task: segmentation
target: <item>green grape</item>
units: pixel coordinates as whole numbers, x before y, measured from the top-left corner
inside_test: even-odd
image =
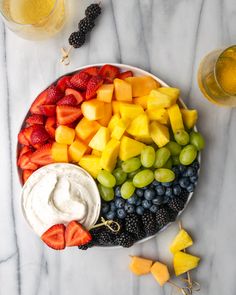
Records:
[[[138,170],[132,172],[128,174],[128,179],[133,179],[133,178],[138,172],[142,171],[142,169],[138,169]]]
[[[116,178],[109,172],[105,170],[101,170],[98,175],[97,177],[97,181],[104,186],[110,188],[114,187],[116,184]]]
[[[133,181],[134,186],[140,188],[144,187],[150,184],[154,179],[154,175],[152,170],[146,169],[139,172],[134,176]]]
[[[182,150],[179,157],[180,163],[184,165],[189,165],[196,159],[197,155],[197,150],[194,146],[190,144],[190,145],[185,146]]]
[[[180,164],[179,155],[175,156],[172,156],[172,162],[173,166],[176,166]]]
[[[160,168],[155,171],[155,179],[160,182],[170,182],[174,180],[175,178],[175,174],[172,170],[164,168]]]
[[[202,135],[198,132],[196,132],[192,131],[190,134],[190,144],[194,145],[199,152],[201,150],[204,149],[205,145],[205,141]]]
[[[127,173],[126,173],[121,169],[123,168],[117,168],[113,171],[112,175],[113,174],[116,179],[116,185],[120,185],[125,182],[125,181],[127,178]]]
[[[182,130],[178,130],[174,135],[174,137],[177,143],[183,146],[188,144],[189,142],[189,135],[186,131],[181,129]]]
[[[109,188],[104,186],[99,183],[98,186],[98,187],[100,194],[101,198],[105,201],[108,202],[114,199],[114,192],[113,188]]]
[[[156,151],[156,156],[155,161],[153,166],[156,168],[160,168],[164,166],[164,165],[168,160],[169,159],[171,154],[170,153],[169,149],[165,147],[163,147],[161,148]]]
[[[148,168],[152,166],[154,164],[156,155],[155,154],[155,149],[151,146],[147,146],[142,150],[141,155],[141,162],[142,166]]]
[[[172,163],[172,158],[169,158],[168,160],[163,167],[164,168],[171,169],[172,167],[173,161]]]
[[[133,194],[135,190],[135,188],[132,182],[133,181],[127,181],[123,183],[121,187],[121,194],[122,198],[127,199],[129,199]]]
[[[169,150],[172,156],[176,156],[179,155],[182,149],[182,148],[177,142],[171,141],[164,147],[167,147]]]
[[[121,168],[122,166],[122,170],[127,173],[133,172],[141,167],[141,162],[139,158],[137,157],[133,157],[135,158],[131,158],[123,162]]]

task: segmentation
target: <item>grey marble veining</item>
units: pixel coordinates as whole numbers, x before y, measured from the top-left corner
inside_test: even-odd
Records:
[[[209,103],[202,97],[197,84],[197,70],[200,60],[207,52],[236,42],[236,2],[232,0],[106,0],[102,1],[103,13],[85,46],[73,52],[70,66],[64,67],[59,63],[61,46],[66,45],[68,35],[77,25],[89,1],[69,0],[68,5],[70,16],[64,29],[53,39],[42,42],[31,42],[19,38],[7,29],[0,22],[0,141],[1,145],[0,162],[1,195],[0,216],[0,295],[72,295],[76,294],[91,295],[112,295],[171,294],[171,289],[168,285],[161,289],[150,276],[136,278],[128,270],[128,255],[135,254],[171,262],[168,246],[178,229],[177,224],[173,225],[154,239],[128,249],[110,250],[92,249],[88,252],[83,252],[72,249],[59,253],[46,248],[32,232],[24,220],[20,208],[20,186],[18,181],[15,160],[16,139],[19,127],[30,104],[38,93],[57,77],[82,65],[103,62],[119,62],[138,66],[152,72],[170,84],[181,88],[183,98],[190,107],[195,107],[199,110],[200,118],[198,126],[206,138],[207,147],[202,156],[202,168],[199,183],[193,198],[182,218],[184,224],[191,232],[195,241],[190,253],[202,256],[200,267],[191,274],[201,282],[202,288],[198,295],[231,295],[236,293],[235,275],[236,271],[235,255],[236,243],[235,233],[236,221],[235,213],[236,209],[236,141],[235,137],[236,113],[235,109],[219,108]]]

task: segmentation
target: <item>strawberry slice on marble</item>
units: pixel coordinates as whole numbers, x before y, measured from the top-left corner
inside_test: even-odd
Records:
[[[65,228],[64,224],[56,224],[51,227],[41,236],[41,240],[45,243],[51,248],[55,250],[63,250],[65,247]]]
[[[67,247],[78,246],[84,245],[88,243],[92,240],[92,236],[91,235],[83,226],[76,221],[71,221],[67,226],[65,232],[65,237],[66,245]]]

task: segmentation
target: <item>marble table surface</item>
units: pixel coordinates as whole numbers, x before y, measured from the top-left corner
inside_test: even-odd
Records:
[[[0,21],[0,140],[1,144],[0,161],[1,196],[0,213],[0,295],[72,295],[77,294],[90,295],[94,294],[113,295],[171,294],[171,289],[168,285],[161,289],[151,276],[135,277],[128,270],[128,255],[140,255],[169,262],[171,258],[167,247],[179,228],[175,223],[167,230],[148,242],[126,249],[113,250],[95,249],[86,252],[70,249],[60,253],[49,250],[32,232],[24,220],[20,209],[20,185],[18,181],[15,160],[16,140],[19,127],[29,106],[36,94],[57,77],[79,66],[93,63],[108,62],[118,62],[138,66],[155,74],[170,84],[181,88],[183,98],[188,105],[199,110],[200,118],[198,126],[206,138],[207,146],[202,155],[202,168],[199,183],[192,200],[182,217],[182,222],[192,233],[195,243],[190,252],[201,256],[202,260],[198,269],[192,272],[193,277],[201,283],[200,295],[229,295],[236,294],[235,276],[236,272],[235,254],[236,244],[235,232],[236,224],[236,141],[235,137],[236,119],[236,110],[216,107],[205,100],[199,90],[197,83],[197,68],[202,57],[208,52],[214,49],[236,43],[236,0],[102,0],[103,14],[85,46],[73,54],[70,66],[64,67],[58,62],[60,57],[60,47],[66,44],[67,36],[76,26],[88,2],[84,0],[69,0],[68,4],[70,17],[62,32],[52,39],[42,42],[32,42],[21,39],[11,32]]]

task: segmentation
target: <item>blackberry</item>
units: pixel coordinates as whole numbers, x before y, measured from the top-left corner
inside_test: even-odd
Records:
[[[95,25],[93,21],[90,19],[86,17],[84,18],[79,22],[78,27],[79,31],[85,34],[91,31]]]
[[[119,235],[116,239],[116,243],[121,246],[127,248],[131,247],[134,243],[135,241],[134,236],[129,233],[125,231]]]
[[[165,207],[163,207],[159,209],[156,214],[156,221],[158,225],[162,228],[163,227],[170,222],[170,217],[168,211],[169,210]]]
[[[117,218],[116,217],[113,221],[117,222],[120,226],[120,231],[118,232],[113,232],[112,231],[113,235],[118,235],[122,232],[124,231],[125,227],[125,222],[122,218],[122,220]],[[111,224],[110,227],[115,230],[117,229],[116,225],[115,224]],[[107,230],[110,234],[111,232],[111,230],[110,229],[106,227],[106,232]]]
[[[86,250],[94,246],[94,244],[93,240],[88,243],[84,245],[78,246],[78,249],[81,250]]]
[[[95,20],[101,13],[101,6],[100,8],[99,4],[92,4],[90,5],[86,8],[85,13],[86,17],[88,17],[90,19]]]
[[[183,199],[179,198],[174,198],[170,200],[169,199],[168,205],[171,210],[172,208],[172,210],[177,212],[181,211],[184,207],[185,203]]]
[[[153,235],[158,232],[159,228],[154,214],[148,211],[147,211],[143,214],[142,219],[142,221],[144,229],[147,235]]]
[[[178,197],[181,199],[186,203],[186,201],[187,201],[189,196],[189,192],[185,189],[182,189],[181,195]]]
[[[103,246],[110,246],[114,244],[115,237],[114,236],[111,231],[101,230],[97,238],[97,244]]]
[[[129,213],[125,219],[125,227],[126,231],[127,231],[133,234],[138,235],[142,230],[142,226],[141,219],[137,214],[131,213],[130,215]]]
[[[178,213],[179,212],[173,211],[173,210],[169,208],[168,212],[169,213],[170,221],[170,222],[174,222],[176,220]]]
[[[73,32],[70,36],[68,42],[69,40],[69,44],[75,48],[78,48],[82,46],[85,42],[85,34],[81,32]]]
[[[139,233],[135,234],[135,241],[139,241],[143,239],[147,236],[145,231],[143,230],[142,229]]]

